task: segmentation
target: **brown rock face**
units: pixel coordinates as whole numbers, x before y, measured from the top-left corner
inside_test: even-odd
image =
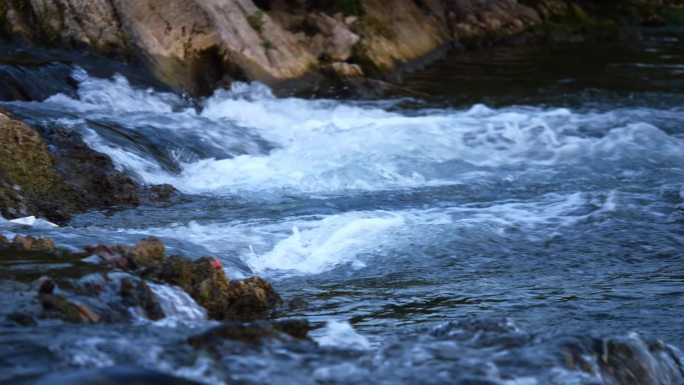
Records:
[[[237,280],[230,282],[229,290],[226,303],[224,317],[230,319],[250,319],[267,318],[271,310],[281,302],[281,299],[269,283],[260,277],[255,276],[244,280]]]
[[[140,266],[158,264],[164,262],[164,254],[165,248],[162,242],[157,238],[151,237],[138,242],[133,248],[127,249],[124,255],[132,260],[136,265]]]
[[[166,259],[163,264],[144,273],[145,277],[159,280],[165,283],[179,286],[191,296],[199,304],[207,309],[209,318],[223,320],[250,320],[270,317],[270,313],[281,301],[278,295],[269,283],[258,277],[254,277],[244,280],[229,281],[221,265],[215,258],[207,257],[191,260],[176,256],[171,256]]]
[[[257,2],[265,9],[258,8],[253,0],[5,0],[6,32],[41,44],[85,48],[146,65],[160,79],[174,88],[194,94],[207,94],[218,84],[225,84],[233,80],[256,80],[277,88],[284,85],[292,88],[321,81],[321,73],[342,79],[363,74],[385,78],[408,64],[419,65],[438,56],[432,54],[454,41],[474,41],[491,40],[517,33],[539,21],[537,12],[512,0],[432,0],[410,1],[375,0],[352,1],[274,0]],[[337,63],[334,71],[327,71],[331,63]]]
[[[374,0],[362,2],[364,13],[356,23],[353,29],[362,37],[355,49],[355,59],[361,64],[366,72],[378,74],[391,72],[407,63],[424,57],[449,43],[450,38],[445,20],[445,11],[442,2],[438,0],[431,0],[421,1],[422,7],[417,2],[407,1]]]
[[[296,42],[291,34],[287,33],[249,0],[8,0],[5,12],[9,34],[21,36],[42,44],[91,49],[121,58],[141,60],[161,79],[176,89],[196,93],[208,93],[220,79],[234,77],[258,80],[270,85],[306,75],[315,59]]]
[[[35,238],[31,236],[24,237],[20,235],[16,235],[13,240],[10,246],[12,249],[22,251],[44,251],[46,252],[55,251],[56,249],[54,242],[50,239],[40,236],[39,238]]]
[[[520,4],[515,0],[446,0],[446,6],[448,10],[448,22],[453,38],[467,43],[493,41],[522,32],[529,27],[540,22],[539,14],[534,10]]]

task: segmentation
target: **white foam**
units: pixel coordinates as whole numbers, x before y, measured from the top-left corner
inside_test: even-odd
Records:
[[[205,309],[201,307],[184,291],[178,287],[174,286],[149,283],[150,288],[158,298],[163,311],[166,317],[154,323],[161,326],[176,326],[180,324],[191,326],[198,326],[197,321],[203,321],[207,319],[207,314]]]
[[[36,229],[51,229],[59,227],[59,226],[53,223],[41,218],[37,218],[34,216],[28,216],[26,217],[18,218],[6,221],[9,223],[16,225],[27,226],[32,227]]]
[[[124,112],[141,112],[170,113],[178,105],[182,103],[181,99],[174,94],[170,93],[156,92],[150,88],[144,89],[132,87],[126,78],[118,73],[110,79],[104,79],[91,77],[82,69],[78,67],[72,72],[72,77],[80,83],[77,91],[78,99],[74,99],[62,94],[57,94],[46,99],[45,104],[61,105],[80,112],[95,111],[107,111],[119,113]]]
[[[321,346],[327,346],[352,349],[366,350],[371,348],[371,344],[367,338],[355,331],[351,324],[345,321],[337,321],[333,320],[328,322],[325,327],[312,333],[312,338]]]
[[[182,171],[178,176],[166,171],[153,159],[111,143],[92,132],[86,137],[90,146],[111,156],[117,165],[149,183],[170,183],[185,192],[248,195],[256,192],[319,193],[335,193],[346,190],[379,190],[463,183],[492,175],[493,169],[539,169],[559,164],[584,166],[607,161],[631,163],[633,157],[684,161],[684,142],[643,121],[651,116],[675,116],[677,112],[635,108],[603,112],[578,112],[564,108],[510,107],[496,110],[479,104],[464,110],[443,109],[406,113],[389,111],[383,103],[361,105],[349,102],[277,98],[263,85],[236,83],[228,90],[220,90],[203,102],[201,113],[179,109],[182,101],[174,95],[133,88],[121,75],[110,79],[95,79],[80,71],[76,76],[80,82],[78,100],[57,94],[35,108],[73,109],[86,117],[128,119],[130,127],[153,126],[163,135],[172,130],[182,130],[198,140],[223,148],[249,140],[229,133],[236,130],[249,131],[277,147],[266,154],[253,145],[233,158],[194,160],[181,164]]]
[[[362,267],[364,263],[355,258],[360,254],[371,251],[381,243],[381,239],[389,229],[404,225],[404,220],[400,215],[381,212],[373,213],[352,213],[329,216],[319,221],[306,224],[307,228],[302,230],[296,225],[292,227],[292,234],[286,238],[279,241],[272,250],[262,255],[254,255],[246,261],[256,271],[263,271],[268,269],[287,270],[294,270],[305,273],[318,273],[347,262],[356,262],[356,267]]]
[[[472,203],[434,208],[397,210],[391,212],[380,210],[356,211],[324,216],[309,216],[289,217],[279,220],[265,221],[258,219],[217,222],[177,224],[166,227],[142,229],[121,229],[125,232],[183,239],[201,246],[215,256],[238,256],[255,272],[262,274],[272,271],[286,272],[292,274],[316,274],[328,271],[340,265],[348,264],[354,269],[362,268],[378,254],[386,255],[394,250],[400,251],[434,242],[435,237],[453,237],[457,230],[470,228],[489,233],[505,235],[506,230],[512,227],[523,228],[544,227],[548,234],[593,216],[615,210],[619,202],[614,193],[598,196],[582,193],[564,195],[550,194],[535,198],[532,202],[521,200],[504,200],[485,204]]]

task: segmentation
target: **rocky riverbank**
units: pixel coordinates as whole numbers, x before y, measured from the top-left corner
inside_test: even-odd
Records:
[[[55,247],[53,240],[37,237],[16,235],[11,241],[0,235],[0,250],[5,278],[29,284],[28,289],[34,291],[36,297],[24,296],[28,301],[17,305],[17,310],[7,316],[7,320],[24,325],[36,325],[39,319],[58,319],[72,323],[101,323],[130,322],[140,318],[156,321],[172,315],[165,312],[161,294],[175,291],[175,297],[184,292],[206,312],[205,318],[224,321],[247,321],[270,318],[282,300],[268,282],[256,276],[242,280],[229,280],[218,259],[211,257],[205,257],[191,260],[180,256],[166,256],[164,244],[156,238],[147,238],[131,247],[119,245],[111,247],[100,245],[85,248],[82,252],[73,252]],[[20,267],[30,263],[33,268]],[[156,292],[151,288],[157,284]]]
[[[8,219],[32,215],[44,217],[58,224],[65,223],[73,213],[94,210],[103,210],[118,207],[134,206],[141,203],[171,199],[178,192],[170,185],[144,187],[115,168],[110,158],[91,149],[84,143],[80,134],[59,127],[39,126],[33,128],[11,116],[8,112],[0,110],[0,156],[3,160],[0,164],[0,214]]]
[[[450,48],[473,48],[491,44],[590,39],[637,39],[639,26],[659,27],[681,22],[684,10],[681,0],[605,1],[577,0],[423,0],[417,1],[352,0],[300,1],[276,0],[183,1],[68,0],[1,0],[0,5],[1,32],[7,39],[39,46],[87,49],[149,69],[156,77],[176,90],[196,95],[206,95],[218,86],[237,80],[256,80],[285,92],[305,91],[316,94],[373,91],[388,87],[383,81],[397,82],[405,70],[414,70],[439,57]]]

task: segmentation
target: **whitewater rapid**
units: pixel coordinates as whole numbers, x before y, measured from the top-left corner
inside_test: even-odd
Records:
[[[254,272],[281,271],[316,274],[345,264],[356,270],[365,266],[368,258],[404,248],[430,244],[435,238],[473,227],[496,236],[516,228],[544,230],[551,236],[580,221],[606,220],[646,192],[616,191],[607,181],[658,178],[651,168],[680,170],[684,160],[684,138],[669,128],[684,121],[681,108],[668,110],[647,108],[574,110],[567,108],[517,106],[495,109],[479,104],[465,109],[400,108],[402,100],[356,102],[275,97],[264,85],[237,83],[193,105],[177,95],[132,87],[122,75],[107,79],[92,78],[79,68],[72,74],[79,83],[78,98],[57,94],[42,102],[13,102],[13,107],[39,113],[45,121],[79,131],[91,147],[110,156],[117,167],[147,184],[167,183],[188,194],[212,196],[221,199],[272,203],[295,197],[324,200],[342,196],[383,197],[441,188],[454,189],[465,197],[490,196],[490,202],[469,202],[458,197],[432,201],[406,206],[343,209],[328,201],[328,213],[284,215],[270,218],[234,218],[223,216],[203,220],[187,219],[162,226],[118,229],[124,234],[147,234],[195,242],[212,254],[237,256]],[[532,200],[524,194],[539,189]],[[523,197],[512,197],[510,191],[520,191]],[[559,192],[544,186],[562,186]],[[565,187],[581,185],[581,191]]]

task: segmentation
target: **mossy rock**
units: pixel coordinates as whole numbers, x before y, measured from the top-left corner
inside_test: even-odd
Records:
[[[0,159],[4,160],[0,164],[0,201],[4,215],[12,215],[11,209],[20,210],[21,196],[31,201],[40,201],[51,195],[57,187],[57,177],[54,171],[54,166],[48,148],[40,136],[33,130],[25,124],[13,119],[0,110]],[[14,214],[21,214],[21,211]]]
[[[279,296],[268,282],[258,277],[254,277],[244,280],[229,281],[223,269],[217,259],[212,257],[204,257],[192,260],[178,256],[170,256],[161,264],[157,266],[149,266],[140,273],[145,278],[156,280],[165,283],[179,286],[193,298],[198,304],[206,309],[210,319],[227,320],[239,320],[243,321],[268,318],[271,312],[281,301]]]

